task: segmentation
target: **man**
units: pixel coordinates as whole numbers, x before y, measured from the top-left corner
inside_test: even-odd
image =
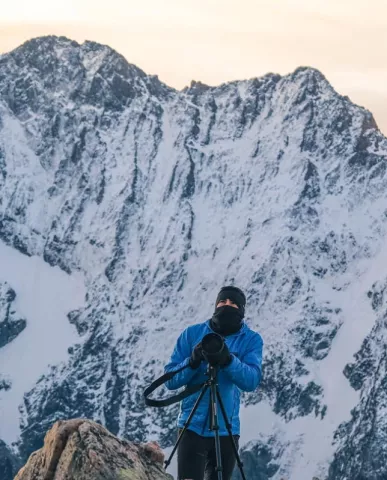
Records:
[[[245,312],[246,298],[244,294],[238,287],[226,286],[221,289],[216,299],[215,310],[211,319],[203,323],[193,325],[185,329],[178,339],[169,363],[165,366],[165,373],[176,370],[189,365],[165,384],[171,390],[202,383],[208,378],[206,374],[208,365],[203,355],[201,341],[204,336],[214,332],[224,337],[225,345],[217,361],[219,366],[218,379],[219,392],[224,404],[228,419],[232,427],[232,432],[237,448],[240,431],[239,409],[240,405],[240,391],[254,391],[260,383],[263,341],[260,335],[249,328],[243,320]],[[178,446],[178,480],[217,480],[214,431],[210,429],[210,392],[208,388]],[[224,420],[220,411],[218,417],[222,456],[223,480],[229,480],[236,463],[236,459]],[[201,391],[189,396],[181,402],[177,428],[182,429]]]

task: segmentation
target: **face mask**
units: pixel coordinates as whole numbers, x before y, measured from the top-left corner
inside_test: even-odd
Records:
[[[211,325],[214,331],[223,335],[227,335],[238,332],[242,325],[242,321],[243,317],[239,309],[238,309],[228,305],[216,308],[215,312],[212,317]]]

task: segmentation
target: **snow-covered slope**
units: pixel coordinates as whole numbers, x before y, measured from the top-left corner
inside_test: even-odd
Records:
[[[85,294],[82,279],[78,275],[68,275],[57,267],[52,267],[38,257],[28,257],[0,242],[0,279],[7,279],[17,291],[17,296],[8,286],[8,296],[13,292],[15,307],[27,320],[24,331],[14,340],[0,350],[1,374],[10,380],[10,388],[0,391],[0,438],[10,444],[18,439],[19,429],[17,419],[19,415],[18,408],[22,403],[24,393],[32,389],[41,376],[48,368],[68,359],[68,349],[79,339],[75,327],[69,323],[67,316],[69,310],[82,306]]]
[[[0,409],[7,409],[11,398],[20,398],[19,411],[9,412],[0,436],[8,443],[18,438],[16,447],[22,458],[41,445],[44,432],[59,418],[83,416],[100,421],[114,433],[135,440],[158,438],[166,448],[175,441],[174,407],[162,410],[144,409],[142,388],[161,373],[182,328],[210,317],[218,288],[225,283],[234,283],[247,291],[247,322],[264,337],[264,377],[259,391],[244,396],[242,443],[248,478],[310,480],[314,475],[331,480],[379,480],[387,476],[385,433],[385,323],[386,187],[387,140],[378,131],[370,113],[337,94],[319,71],[304,67],[287,76],[273,75],[211,87],[195,82],[179,93],[128,63],[110,48],[87,41],[82,46],[65,38],[47,37],[33,40],[0,59],[0,238],[17,252],[1,247],[7,261],[15,254],[15,269],[2,269],[0,281],[15,291],[15,312],[26,319],[26,329],[0,350],[9,363],[6,351],[21,352],[24,341],[35,345],[36,356],[26,379],[18,369],[0,367],[10,386],[0,391]],[[40,327],[47,340],[58,347],[45,354],[36,329]],[[40,283],[30,282],[32,268],[38,268]]]

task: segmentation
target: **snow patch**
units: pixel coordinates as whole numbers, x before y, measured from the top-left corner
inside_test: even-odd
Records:
[[[68,322],[67,313],[83,305],[85,294],[85,289],[82,275],[78,273],[68,275],[57,267],[51,267],[38,257],[28,257],[0,242],[0,281],[6,281],[16,291],[15,308],[27,321],[27,327],[12,342],[0,349],[0,374],[12,380],[12,387],[6,391],[0,391],[0,438],[10,444],[17,439],[19,432],[19,423],[20,415],[18,409],[23,400],[23,395],[36,384],[39,377],[47,371],[48,366],[57,364],[68,359],[68,348],[79,340],[75,327]]]

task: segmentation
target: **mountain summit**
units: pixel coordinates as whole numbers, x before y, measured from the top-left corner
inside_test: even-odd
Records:
[[[151,410],[143,406],[142,389],[163,371],[173,344],[184,327],[210,318],[218,288],[226,283],[238,285],[247,293],[246,322],[260,333],[265,341],[263,381],[258,391],[243,397],[241,451],[251,468],[249,478],[309,480],[314,476],[328,480],[381,480],[387,475],[386,458],[385,320],[387,275],[384,270],[387,234],[387,139],[379,132],[371,113],[337,94],[319,71],[303,67],[286,76],[272,75],[210,87],[195,81],[180,93],[149,76],[109,48],[89,41],[81,45],[62,37],[36,38],[0,58],[0,293],[14,291],[14,302],[0,297],[0,308],[12,308],[12,322],[23,321],[0,350],[0,439],[9,446],[1,450],[8,471],[17,459],[25,461],[29,454],[42,446],[45,432],[58,420],[79,417],[95,419],[118,436],[137,442],[156,437],[165,448],[175,442],[175,409]]]

